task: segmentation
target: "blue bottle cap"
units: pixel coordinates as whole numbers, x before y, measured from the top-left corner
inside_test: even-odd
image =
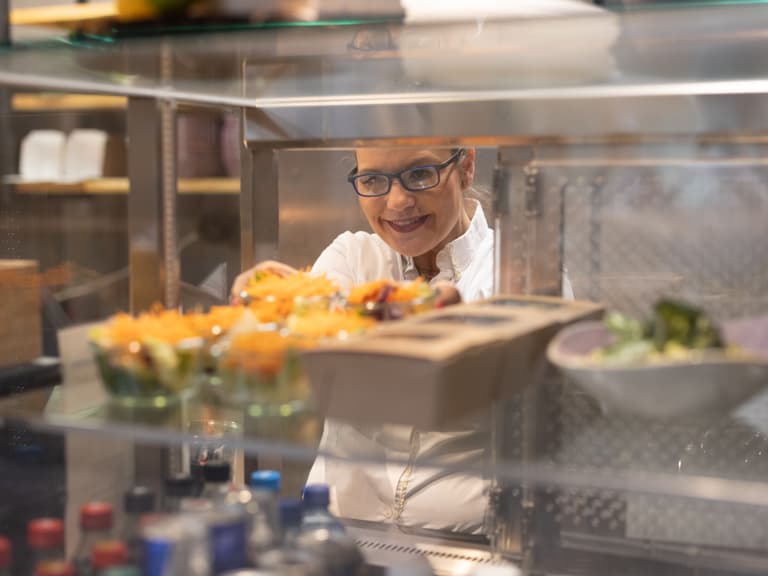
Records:
[[[302,510],[301,503],[299,500],[291,498],[282,498],[279,503],[280,517],[283,530],[290,528],[297,528],[301,525],[302,517]]]
[[[253,488],[259,488],[268,490],[278,494],[281,489],[281,476],[280,472],[271,470],[262,470],[260,471],[254,471],[250,477],[250,486]]]
[[[330,501],[329,487],[325,484],[311,484],[304,487],[302,495],[303,501],[305,506],[322,507],[328,508]]]

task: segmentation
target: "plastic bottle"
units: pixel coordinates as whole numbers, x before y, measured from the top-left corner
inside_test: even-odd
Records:
[[[102,576],[103,572],[109,568],[126,565],[128,562],[128,548],[124,542],[116,540],[106,540],[98,542],[93,546],[91,554],[91,574],[94,576]]]
[[[303,511],[302,532],[298,543],[300,547],[311,552],[320,559],[326,573],[330,576],[354,576],[360,573],[364,567],[364,559],[353,538],[346,534],[343,524],[329,512],[330,496],[328,485],[317,484],[306,486],[303,492]]]
[[[248,558],[252,565],[258,565],[260,555],[278,545],[280,527],[278,505],[278,497],[281,487],[281,474],[276,471],[255,471],[250,478],[250,485],[252,498],[246,507],[249,519]]]
[[[291,498],[284,498],[279,501],[280,535],[280,545],[286,549],[295,548],[300,534],[303,515],[301,501]]]
[[[212,547],[210,542],[207,523],[198,513],[187,515],[178,515],[154,522],[144,527],[142,531],[142,537],[144,549],[144,563],[142,567],[142,576],[210,576],[212,563],[211,554]]]
[[[163,511],[170,514],[179,513],[181,500],[188,498],[193,498],[199,496],[199,485],[191,475],[182,473],[177,474],[165,479],[164,484],[164,490]]]
[[[340,532],[345,532],[343,524],[330,513],[328,509],[330,502],[330,491],[328,485],[322,484],[305,485],[302,495],[303,512],[302,529],[305,532],[318,529],[323,529]]]
[[[27,541],[30,554],[29,573],[34,574],[36,569],[39,564],[47,562],[64,560],[64,526],[61,520],[53,518],[39,518],[29,522],[27,532]]]
[[[111,539],[113,520],[113,509],[110,504],[103,502],[91,502],[82,506],[80,512],[80,537],[74,555],[74,563],[78,576],[91,576],[91,553],[94,546],[97,542]]]
[[[154,492],[149,488],[141,486],[137,486],[124,493],[124,514],[122,534],[122,539],[128,548],[128,559],[131,564],[141,565],[141,544],[140,529],[141,517],[149,514],[154,513],[156,501]]]
[[[34,572],[34,576],[75,576],[75,570],[73,565],[62,560],[58,560],[54,561],[48,561],[40,563],[36,568]]]
[[[208,539],[210,550],[210,556],[212,572],[217,575],[227,572],[244,568],[247,564],[247,519],[243,510],[236,507],[226,506],[204,515],[204,517],[208,530]]]
[[[217,461],[215,462],[210,462],[203,467],[203,473],[204,485],[201,498],[210,500],[214,502],[224,502],[229,492],[229,484],[231,477],[231,465],[227,462]]]
[[[0,537],[0,576],[11,576],[12,551],[12,546],[10,541],[4,537]]]
[[[299,538],[301,531],[302,510],[300,501],[293,499],[282,499],[279,504],[281,530],[280,547],[264,552],[259,559],[259,567],[279,574],[283,576],[319,576],[321,565],[317,558],[311,551],[299,547]]]

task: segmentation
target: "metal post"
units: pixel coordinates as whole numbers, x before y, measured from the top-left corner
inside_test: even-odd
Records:
[[[177,241],[176,202],[175,108],[173,103],[156,101],[144,98],[130,98],[128,105],[127,129],[129,142],[128,168],[130,187],[128,210],[130,285],[130,307],[133,312],[147,310],[154,304],[159,302],[170,308],[177,307],[179,302],[179,258]]]
[[[561,188],[545,181],[534,159],[533,149],[528,148],[500,148],[497,181],[505,187],[496,191],[498,204],[504,206],[505,212],[497,214],[496,245],[496,289],[503,293],[541,294],[559,296],[562,292],[562,252],[561,248],[562,214]]]
[[[243,146],[242,153],[242,168],[240,201],[241,213],[241,268],[246,269],[263,260],[276,258],[278,253],[279,231],[279,208],[277,151],[270,149],[251,150]]]
[[[177,218],[176,204],[177,200],[176,141],[176,107],[174,102],[160,101],[161,146],[162,219],[163,241],[163,265],[165,273],[164,280],[164,305],[169,308],[177,308],[180,303],[180,259],[178,243]]]
[[[158,104],[155,100],[146,98],[130,98],[127,107],[127,132],[129,144],[128,163],[129,186],[128,205],[129,256],[130,284],[130,309],[135,313],[149,309],[153,304],[164,300],[162,241],[161,231],[162,223],[162,170],[160,138],[160,116]]]
[[[10,0],[0,0],[0,45],[7,47],[11,45],[10,20],[10,13],[11,9],[10,4]]]
[[[548,186],[536,164],[534,149],[522,148],[499,148],[499,159],[494,180],[496,235],[494,275],[496,292],[504,293],[547,294],[560,295],[562,284],[562,189],[558,186]],[[520,555],[524,568],[530,568],[534,551],[535,519],[537,491],[527,483],[513,484],[499,482],[494,488],[492,503],[496,506],[496,525],[493,532],[495,552],[508,555]],[[501,452],[495,457],[500,460],[513,457],[517,453],[524,468],[538,457],[538,438],[537,429],[541,402],[539,381],[514,399],[518,414],[502,414],[514,406],[510,402],[494,408],[496,412],[493,422],[495,437],[495,448]],[[513,446],[505,442],[505,426],[507,422],[519,428],[519,444]]]
[[[279,210],[277,150],[267,149],[250,150],[245,144],[244,131],[245,114],[241,118],[241,182],[240,205],[241,239],[241,267],[244,271],[260,261],[277,258],[279,237]],[[246,471],[260,468],[282,470],[282,458],[251,454],[245,456],[244,467]]]

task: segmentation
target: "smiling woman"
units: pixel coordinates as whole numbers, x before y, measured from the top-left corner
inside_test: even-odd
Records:
[[[356,150],[357,166],[349,176],[360,205],[374,233],[344,232],[325,250],[314,264],[312,272],[325,273],[347,288],[377,279],[412,280],[422,276],[433,286],[454,286],[465,302],[491,296],[493,280],[493,235],[478,201],[468,197],[475,174],[475,149],[392,149],[370,148]],[[386,459],[408,455],[409,465],[367,465],[317,458],[307,481],[329,483],[335,495],[336,510],[342,517],[394,523],[398,525],[476,534],[482,531],[486,507],[485,482],[477,476],[438,473],[433,469],[418,466],[426,454],[435,459],[477,465],[488,444],[487,432],[481,421],[469,421],[452,428],[451,432],[419,430],[404,426],[364,427],[327,419],[320,448],[341,457],[357,451],[383,453]],[[461,503],[456,506],[444,506],[446,502]]]
[[[470,197],[475,171],[475,149],[406,149],[366,148],[356,150],[357,165],[348,178],[373,232],[343,232],[322,253],[312,267],[312,273],[327,275],[348,292],[352,287],[377,280],[411,281],[421,277],[443,293],[444,303],[460,299],[471,301],[491,296],[493,285],[493,235],[478,201]],[[485,482],[477,476],[440,473],[433,467],[419,467],[423,459],[477,467],[489,443],[483,421],[466,422],[447,431],[426,431],[404,426],[364,427],[327,419],[321,441],[321,451],[342,456],[358,453],[381,454],[388,464],[367,464],[317,458],[307,483],[329,483],[336,512],[347,518],[394,523],[405,526],[480,534],[486,509]],[[264,262],[255,268],[287,275],[296,271],[279,262]],[[255,269],[243,273],[232,288],[236,297]],[[409,465],[393,463],[408,458]],[[457,506],[446,506],[445,502],[456,502]]]

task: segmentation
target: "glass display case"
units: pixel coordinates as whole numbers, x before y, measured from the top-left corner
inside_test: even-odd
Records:
[[[163,480],[189,470],[202,447],[227,453],[240,480],[253,469],[282,469],[285,494],[297,495],[317,457],[341,479],[350,465],[422,473],[428,480],[401,491],[374,516],[339,509],[371,567],[391,569],[425,558],[436,573],[466,574],[510,560],[529,574],[763,574],[767,570],[768,330],[768,192],[763,154],[768,132],[765,62],[768,7],[756,2],[723,6],[650,8],[617,13],[602,9],[580,16],[432,24],[343,22],[132,38],[77,36],[24,43],[0,54],[3,160],[0,255],[4,265],[30,268],[0,276],[0,325],[3,348],[19,347],[0,372],[4,495],[0,500],[0,528],[23,551],[25,521],[41,514],[67,517],[67,534],[76,534],[79,505],[93,499],[121,502],[123,491],[139,483],[163,492]],[[750,357],[723,364],[694,358],[683,367],[653,362],[634,372],[568,364],[564,319],[542,331],[508,366],[484,365],[465,381],[475,407],[426,429],[410,425],[398,411],[361,423],[352,410],[340,418],[351,443],[318,445],[324,422],[320,411],[266,413],[258,407],[223,404],[205,395],[145,410],[111,402],[98,374],[84,325],[120,311],[143,312],[156,303],[189,311],[225,302],[238,271],[270,258],[305,267],[343,230],[368,229],[346,179],[358,147],[460,147],[478,149],[476,183],[494,231],[495,294],[531,296],[542,310],[571,305],[559,298],[571,287],[576,300],[637,317],[647,316],[658,299],[672,298],[704,310],[730,340],[751,342]],[[22,177],[24,142],[32,130],[44,128],[71,138],[72,130],[95,127],[126,143],[108,172],[83,180]],[[470,506],[469,492],[483,504],[467,527],[451,523],[451,510]],[[523,300],[507,299],[518,320]],[[377,490],[360,484],[362,500]]]

